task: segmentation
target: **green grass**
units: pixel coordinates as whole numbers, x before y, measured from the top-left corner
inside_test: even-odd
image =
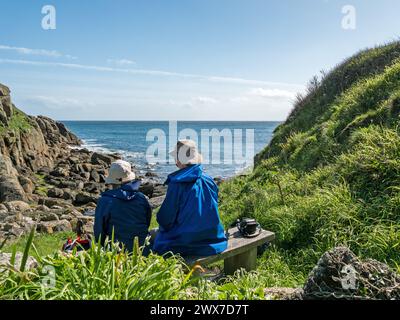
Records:
[[[341,64],[320,81],[314,81],[307,96],[300,98],[287,122],[277,128],[269,146],[257,156],[257,166],[251,176],[238,178],[221,185],[221,212],[226,225],[240,217],[246,216],[255,217],[265,228],[275,232],[277,236],[275,248],[276,259],[260,260],[260,274],[265,270],[283,270],[276,273],[275,283],[283,286],[288,279],[300,285],[323,253],[339,245],[346,245],[362,258],[373,258],[387,263],[399,271],[400,259],[400,198],[399,194],[400,188],[400,42],[364,51]]]
[[[45,175],[36,173],[35,175],[36,179],[36,184],[35,193],[39,195],[44,196],[46,197],[49,189],[53,187],[47,183],[45,180]]]
[[[31,128],[31,124],[28,117],[21,111],[15,107],[13,107],[13,113],[7,127],[4,127],[1,123],[0,126],[0,136],[8,131],[12,131],[16,133],[21,132],[28,132]]]
[[[37,254],[39,266],[32,270],[25,270],[25,262],[21,265],[20,269],[8,268],[0,273],[0,299],[23,299],[34,300],[39,299],[90,300],[163,299],[264,299],[264,288],[261,276],[256,273],[239,273],[235,276],[224,279],[217,283],[194,275],[193,271],[188,268],[179,256],[174,256],[167,258],[152,254],[147,257],[142,256],[136,240],[133,253],[129,254],[119,250],[118,244],[111,245],[105,250],[95,244],[89,251],[67,255],[57,252],[44,256]],[[33,232],[27,239],[23,257],[29,256],[32,246]]]
[[[152,230],[150,229],[155,229],[159,227],[156,217],[157,217],[157,214],[159,210],[159,208],[157,208],[153,210],[152,217],[149,229]]]
[[[34,239],[33,243],[36,248],[37,252],[33,251],[31,253],[33,257],[38,258],[44,256],[53,254],[60,250],[62,246],[69,237],[73,238],[77,235],[71,232],[60,232],[53,234],[37,234]],[[6,243],[2,250],[4,252],[12,252],[15,246],[17,251],[23,251],[27,243],[28,236],[23,236],[16,241],[12,243]]]

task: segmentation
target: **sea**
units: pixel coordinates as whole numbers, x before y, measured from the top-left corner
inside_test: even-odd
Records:
[[[191,121],[172,122],[164,121],[61,121],[84,142],[82,147],[94,151],[106,153],[120,153],[123,159],[132,163],[137,175],[144,175],[148,172],[154,172],[162,181],[170,173],[178,169],[168,157],[168,151],[172,150],[178,138],[190,138],[196,141],[205,160],[204,169],[211,176],[225,179],[252,169],[254,155],[260,152],[271,140],[273,132],[280,122],[255,122]]]

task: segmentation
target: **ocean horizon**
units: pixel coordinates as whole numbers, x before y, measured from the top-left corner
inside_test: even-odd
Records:
[[[118,121],[96,120],[60,120],[83,141],[82,147],[92,151],[107,153],[118,153],[122,155],[123,159],[132,163],[138,175],[144,175],[148,172],[154,172],[162,179],[166,178],[168,174],[176,170],[175,165],[167,163],[155,162],[149,162],[146,158],[146,151],[156,140],[150,141],[146,141],[146,137],[150,131],[156,129],[165,132],[165,136],[167,143],[166,148],[169,150],[174,147],[168,145],[170,128],[169,127],[170,122],[166,121],[138,121],[122,120]],[[282,122],[274,121],[177,121],[177,131],[180,132],[184,129],[191,129],[198,134],[200,140],[201,130],[210,130],[215,129],[220,132],[226,128],[232,132],[242,132],[243,136],[241,149],[232,151],[245,155],[246,139],[246,130],[254,130],[254,145],[253,149],[254,155],[266,147],[272,137],[273,131]],[[207,173],[214,177],[228,178],[246,170],[249,166],[248,162],[245,164],[232,162],[227,164],[224,160],[225,144],[224,139],[221,139],[220,148],[221,159],[221,164],[204,164],[204,168]],[[210,160],[215,149],[211,149]],[[201,146],[199,140],[199,148],[202,153]],[[235,149],[234,143],[231,149]]]

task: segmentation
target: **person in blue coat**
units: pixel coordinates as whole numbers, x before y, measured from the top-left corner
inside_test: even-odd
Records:
[[[169,175],[165,182],[168,186],[166,197],[157,215],[159,229],[154,240],[153,251],[159,254],[170,252],[184,256],[208,256],[220,253],[227,248],[227,239],[220,218],[218,208],[218,187],[210,176],[205,174],[201,165],[202,157],[197,151],[196,144],[191,140],[182,140],[177,143],[175,150],[171,153],[174,157],[179,170]]]
[[[106,179],[106,183],[112,185],[114,189],[105,191],[101,196],[97,204],[95,215],[94,234],[96,242],[100,240],[103,246],[107,236],[111,240],[113,230],[114,232],[114,240],[124,245],[125,249],[132,252],[134,238],[138,237],[140,246],[143,246],[147,237],[152,215],[151,207],[144,194],[138,191],[140,185],[140,181],[136,181],[134,172],[131,171],[131,166],[127,161],[119,160],[111,164],[108,177]]]

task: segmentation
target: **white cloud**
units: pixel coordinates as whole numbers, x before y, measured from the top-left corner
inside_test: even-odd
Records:
[[[303,86],[295,84],[284,83],[280,83],[256,80],[229,77],[200,75],[199,74],[181,73],[159,70],[137,69],[129,69],[109,67],[69,63],[53,62],[43,62],[27,60],[9,59],[0,59],[0,63],[7,64],[13,64],[37,66],[48,67],[59,67],[76,69],[89,70],[103,72],[114,72],[138,75],[158,76],[167,77],[174,77],[187,78],[214,82],[231,83],[245,85],[283,86],[285,86],[302,90]]]
[[[108,59],[107,62],[111,64],[114,64],[120,66],[135,65],[136,63],[135,61],[127,59]]]
[[[249,94],[252,95],[261,97],[266,98],[281,98],[288,99],[296,97],[296,93],[291,91],[273,88],[267,88],[269,89],[261,88],[255,88],[251,90],[250,90]]]
[[[195,108],[200,106],[203,107],[207,107],[219,103],[219,100],[216,99],[211,97],[205,96],[196,96],[198,97],[194,97],[178,101],[174,99],[169,99],[169,104],[173,106],[179,106],[187,108]]]
[[[24,99],[27,101],[32,103],[36,103],[45,106],[46,108],[53,109],[58,110],[56,109],[72,108],[85,109],[83,108],[95,106],[95,104],[91,102],[83,101],[78,100],[78,99],[59,97],[48,96],[38,95],[39,96],[34,96]]]
[[[214,104],[218,102],[218,100],[214,98],[205,96],[200,96],[192,99],[195,103],[204,104]]]
[[[61,53],[55,50],[38,49],[34,49],[22,47],[16,47],[4,45],[0,45],[0,50],[11,51],[15,52],[19,54],[28,55],[34,55],[50,57],[57,58],[63,57],[69,59],[78,59],[75,57],[67,54],[67,55]]]

